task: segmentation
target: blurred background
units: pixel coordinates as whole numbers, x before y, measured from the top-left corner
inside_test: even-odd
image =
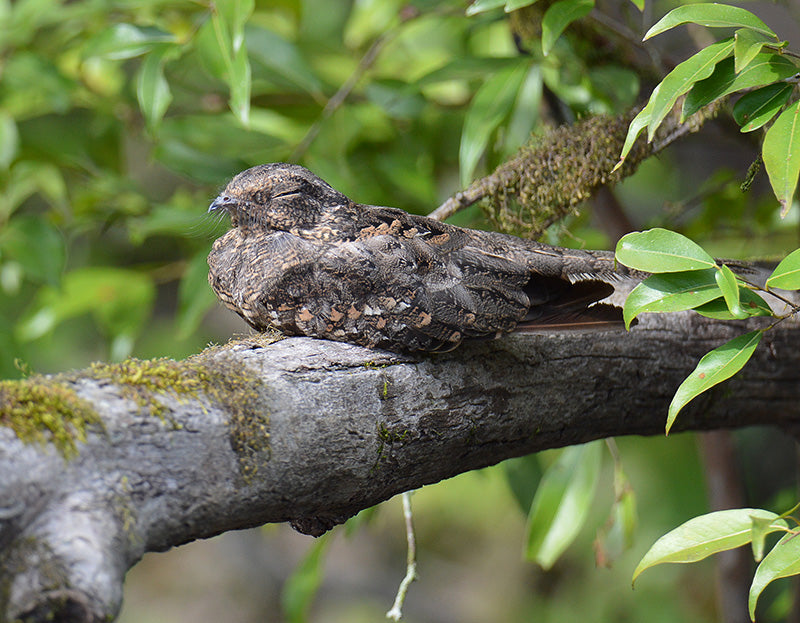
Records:
[[[628,0],[602,0],[542,53],[542,17],[552,2],[516,2],[508,13],[498,1],[433,0],[221,0],[217,2],[165,0],[0,0],[0,379],[85,367],[90,361],[159,357],[182,358],[249,330],[238,318],[218,305],[206,281],[208,249],[229,224],[205,213],[210,201],[232,175],[254,164],[281,160],[303,164],[357,201],[425,213],[553,127],[595,113],[620,114],[645,97],[669,69],[717,36],[702,28],[682,29],[641,46],[642,32],[679,2],[649,1],[642,12]],[[614,453],[603,451],[599,482],[579,537],[547,571],[524,558],[528,510],[541,475],[560,455],[554,452],[512,461],[423,489],[413,496],[419,543],[419,581],[412,585],[404,611],[408,621],[717,621],[713,562],[648,571],[630,589],[630,574],[656,537],[708,508],[703,459],[696,436],[678,435],[665,439],[620,439]],[[391,500],[316,541],[280,525],[225,535],[146,557],[128,576],[121,622],[130,623],[201,621],[377,621],[388,611],[405,568],[405,536],[399,500]],[[547,230],[543,240],[568,246],[611,249],[621,228],[668,227],[688,234],[718,256],[777,258],[798,246],[798,210],[782,219],[762,173],[747,194],[739,188],[760,147],[721,114],[719,120],[643,165],[608,196],[603,209],[591,203]],[[794,451],[793,443],[770,431],[750,430],[734,435],[748,503],[780,512],[793,505]],[[798,6],[788,1],[745,5],[799,48]],[[763,599],[763,621],[782,620],[791,602],[787,585],[776,584]],[[493,224],[478,204],[450,219],[456,224],[487,228]]]

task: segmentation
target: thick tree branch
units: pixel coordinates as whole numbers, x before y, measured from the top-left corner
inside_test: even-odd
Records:
[[[119,609],[123,574],[147,551],[162,550],[191,540],[270,522],[292,521],[299,530],[315,535],[392,495],[519,455],[615,435],[663,433],[667,405],[675,389],[703,353],[742,331],[741,327],[686,314],[647,318],[628,335],[619,332],[551,335],[513,334],[497,341],[467,344],[448,354],[415,358],[306,338],[290,338],[267,345],[255,338],[212,350],[184,362],[130,362],[119,367],[97,366],[70,376],[15,382],[70,392],[103,423],[87,423],[86,442],[77,442],[77,454],[66,460],[55,444],[19,440],[7,406],[0,416],[0,504],[0,620],[60,618],[72,613],[77,622],[113,618]],[[788,321],[766,335],[752,362],[735,379],[693,402],[678,419],[676,429],[712,429],[771,424],[792,431],[800,420],[798,326]]]

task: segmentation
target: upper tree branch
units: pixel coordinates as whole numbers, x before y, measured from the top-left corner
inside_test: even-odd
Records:
[[[119,367],[98,366],[69,376],[23,381],[0,388],[0,394],[23,396],[32,387],[58,389],[50,418],[38,423],[48,430],[66,404],[79,404],[97,418],[87,418],[86,440],[76,442],[77,454],[66,460],[60,452],[70,445],[21,441],[16,430],[24,399],[11,419],[9,407],[0,415],[0,619],[64,620],[93,621],[110,618],[119,610],[123,573],[145,553],[234,529],[290,520],[300,529],[314,535],[395,494],[516,456],[615,435],[663,433],[666,409],[674,390],[704,352],[741,332],[743,328],[686,314],[645,318],[631,333],[538,335],[514,334],[497,341],[467,344],[448,354],[415,358],[306,338],[290,338],[266,346],[255,340],[214,349],[184,362],[131,362]],[[732,381],[694,401],[677,420],[676,429],[709,429],[771,424],[791,431],[800,422],[798,325],[788,321],[766,335],[752,362]]]

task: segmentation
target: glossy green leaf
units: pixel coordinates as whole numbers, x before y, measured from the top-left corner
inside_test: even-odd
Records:
[[[800,249],[797,249],[784,258],[773,271],[766,283],[766,288],[776,288],[788,290],[800,290]]]
[[[172,95],[164,73],[164,66],[165,58],[170,52],[169,48],[164,48],[149,53],[142,63],[137,76],[137,96],[141,110],[149,127],[153,127],[158,124],[166,112],[172,99]]]
[[[84,53],[88,56],[98,56],[114,60],[119,60],[131,58],[144,54],[151,50],[154,46],[166,43],[175,43],[177,39],[171,34],[153,27],[141,27],[126,23],[119,23],[101,31],[97,36],[88,43]]]
[[[206,313],[216,305],[216,298],[208,283],[208,265],[206,259],[209,249],[205,247],[190,260],[178,287],[178,308],[176,321],[179,339],[184,339],[196,331]]]
[[[694,23],[709,27],[722,27],[747,28],[777,39],[775,33],[758,17],[745,9],[729,5],[713,3],[698,3],[679,7],[671,11],[648,30],[644,37],[645,40],[680,25],[687,23]]]
[[[768,303],[760,296],[748,288],[743,286],[739,286],[739,293],[740,307],[741,311],[745,313],[747,317],[764,316],[772,316],[773,313]],[[734,316],[729,309],[727,304],[724,298],[720,297],[703,305],[693,308],[695,312],[709,318],[720,320],[731,320],[740,319],[742,316]]]
[[[309,610],[323,578],[325,554],[331,541],[330,532],[318,538],[311,544],[302,560],[287,580],[281,594],[281,607],[288,623],[305,623],[308,619]]]
[[[736,73],[741,72],[755,57],[760,52],[766,43],[774,43],[774,39],[768,35],[746,28],[738,29],[734,34],[734,49],[735,69]]]
[[[526,551],[527,558],[535,561],[545,569],[549,569],[577,535],[586,519],[593,499],[601,464],[602,452],[601,442],[596,442],[565,448],[557,460],[547,471],[542,479],[533,501],[529,518]]]
[[[640,313],[665,313],[689,310],[705,304],[721,296],[721,292],[716,282],[716,269],[708,269],[674,273],[669,273],[652,275],[636,286],[626,299],[623,309],[623,316],[627,328]]]
[[[737,74],[734,70],[734,60],[730,58],[724,59],[718,63],[711,77],[701,81],[694,85],[686,97],[683,107],[682,114],[684,118],[692,114],[707,104],[721,97],[739,91],[758,87],[787,79],[795,75],[799,68],[785,57],[771,52],[758,54],[744,70]]]
[[[710,45],[675,67],[660,83],[658,93],[651,96],[652,105],[651,116],[648,126],[648,141],[652,140],[655,132],[663,120],[670,111],[679,97],[691,89],[694,84],[708,77],[712,74],[717,63],[726,58],[732,54],[734,45],[733,38],[729,38]]]
[[[466,15],[471,16],[479,13],[488,11],[505,5],[506,0],[475,0],[466,10]]]
[[[655,228],[641,232],[632,232],[620,239],[616,248],[616,259],[627,267],[654,273],[692,271],[715,267],[717,262],[703,248],[679,233],[659,228]]]
[[[773,523],[772,533],[786,527],[787,523],[776,514],[763,509],[741,508],[713,512],[693,518],[658,539],[642,559],[633,572],[633,583],[643,571],[658,564],[669,563],[692,563],[703,559],[713,554],[737,548],[750,542],[753,518],[765,519]]]
[[[594,0],[560,0],[549,6],[542,20],[542,33],[541,37],[543,54],[547,56],[558,38],[571,23],[588,15],[594,6]]]
[[[459,152],[462,185],[466,186],[471,180],[478,162],[488,145],[493,133],[512,110],[515,99],[527,73],[530,63],[526,61],[522,61],[501,71],[487,80],[476,93],[466,115]]]
[[[748,608],[751,620],[755,622],[755,611],[759,597],[768,584],[777,579],[800,574],[800,538],[790,533],[783,536],[761,562],[756,570],[750,589],[748,601]]]
[[[13,117],[0,109],[0,169],[7,170],[17,155],[19,150],[19,135],[15,121]]]
[[[619,160],[611,171],[615,171],[621,167],[639,135],[649,125],[652,114],[654,100],[657,98],[661,86],[660,84],[655,87],[647,104],[639,111],[630,124],[626,136]]]
[[[715,273],[716,282],[720,289],[727,306],[732,315],[737,318],[742,319],[748,317],[748,314],[742,310],[740,305],[739,286],[735,275],[727,265],[722,265]]]
[[[749,132],[760,128],[771,120],[787,102],[794,89],[794,85],[789,83],[776,83],[745,94],[737,101],[733,108],[733,117],[741,127],[741,132]]]
[[[765,136],[762,148],[762,158],[773,189],[782,207],[781,216],[785,216],[791,206],[800,173],[800,100],[792,104],[781,113],[767,132]]]
[[[754,559],[757,563],[762,560],[764,555],[766,536],[775,531],[775,527],[778,522],[773,518],[762,516],[751,516],[751,535],[752,539],[751,546]]]
[[[685,379],[676,392],[670,404],[666,427],[667,434],[681,409],[693,399],[700,394],[737,373],[748,361],[760,342],[764,331],[756,330],[733,339],[703,356],[693,372]]]

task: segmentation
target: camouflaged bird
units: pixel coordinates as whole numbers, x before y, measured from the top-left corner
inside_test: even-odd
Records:
[[[209,283],[221,301],[258,331],[272,327],[290,335],[303,335],[401,351],[430,351],[454,349],[464,339],[495,337],[516,330],[550,330],[622,327],[621,310],[599,302],[614,292],[614,286],[600,279],[618,280],[626,269],[616,267],[611,253],[562,249],[499,233],[465,229],[392,208],[357,204],[299,165],[277,163],[253,167],[237,175],[213,202],[208,211],[225,210],[230,216],[232,229],[215,241],[209,256]]]

